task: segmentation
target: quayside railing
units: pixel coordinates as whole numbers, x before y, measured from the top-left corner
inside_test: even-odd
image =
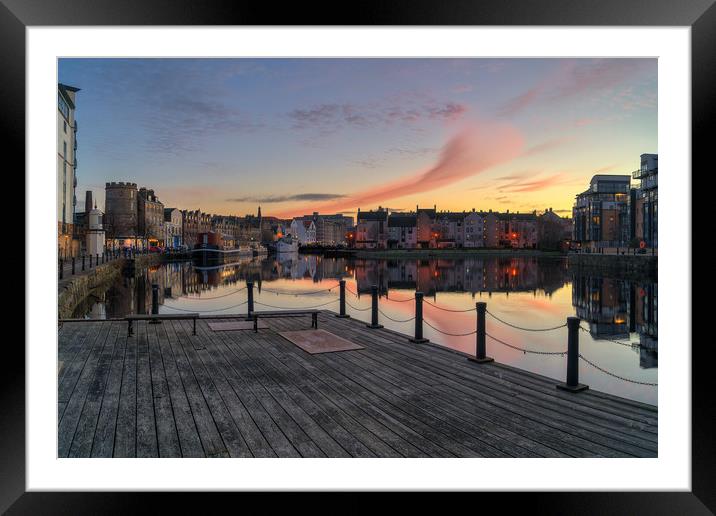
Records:
[[[347,288],[345,280],[340,280],[337,284],[324,289],[300,292],[276,289],[262,288],[262,292],[272,293],[279,297],[295,297],[329,293],[338,289],[338,297],[312,306],[301,306],[300,309],[312,309],[325,308],[335,303],[339,305],[336,317],[348,318],[346,306],[358,312],[370,312],[370,322],[365,325],[369,329],[383,328],[379,316],[398,324],[414,322],[413,336],[408,339],[415,344],[430,342],[424,337],[423,328],[424,324],[439,334],[454,337],[475,336],[475,354],[467,359],[478,364],[493,362],[493,358],[487,355],[487,340],[525,354],[567,357],[566,381],[555,386],[560,389],[575,393],[587,390],[588,386],[579,382],[579,362],[583,361],[591,367],[613,378],[629,383],[653,387],[658,387],[657,383],[635,380],[613,373],[582,354],[579,349],[579,334],[590,331],[581,326],[581,318],[569,316],[561,325],[535,328],[518,325],[490,312],[485,302],[476,302],[474,308],[462,309],[447,308],[425,300],[422,292],[417,291],[413,297],[401,299],[384,296],[391,302],[414,302],[414,314],[407,318],[396,318],[381,310],[378,285],[371,286],[370,306],[364,307],[356,306],[346,301],[346,291],[359,300],[360,294]],[[152,285],[152,311],[151,315],[99,320],[95,319],[60,319],[59,323],[73,322],[128,321],[128,335],[132,335],[132,321],[142,320],[157,321],[176,319],[193,319],[195,335],[197,319],[249,318],[257,306],[280,310],[293,310],[297,307],[276,305],[254,300],[254,281],[247,281],[246,286],[220,296],[206,297],[178,296],[194,300],[208,300],[225,298],[246,291],[246,299],[240,303],[206,310],[188,309],[164,303],[163,307],[179,313],[159,314],[158,309],[159,285]],[[533,349],[515,345],[488,333],[486,321],[487,315],[498,324],[524,332],[552,332],[567,327],[567,349],[557,351]],[[457,332],[449,332],[441,329],[424,316],[424,304],[435,310],[454,313],[476,312],[474,329]],[[247,306],[245,314],[214,314],[243,306]],[[638,345],[613,339],[603,339],[616,344],[631,347]]]

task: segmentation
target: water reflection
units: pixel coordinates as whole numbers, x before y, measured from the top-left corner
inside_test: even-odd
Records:
[[[328,303],[337,297],[337,290],[320,292],[315,295],[284,295],[334,287],[339,279],[345,279],[350,292],[348,313],[355,318],[367,320],[371,286],[378,285],[381,296],[380,306],[384,314],[399,321],[413,316],[413,303],[401,301],[412,297],[416,290],[424,292],[426,301],[451,310],[468,310],[477,301],[488,302],[488,311],[503,319],[532,329],[561,325],[571,314],[580,317],[585,331],[580,333],[581,350],[585,356],[618,375],[639,381],[656,382],[658,361],[657,305],[658,293],[656,281],[626,280],[569,270],[564,259],[491,257],[448,260],[363,260],[292,254],[276,257],[244,259],[236,263],[212,268],[193,267],[187,262],[170,263],[139,271],[136,276],[123,277],[107,290],[79,307],[75,315],[93,318],[120,317],[132,313],[149,313],[151,309],[152,283],[159,284],[160,313],[173,313],[182,310],[216,313],[243,313],[246,307],[234,308],[247,298],[241,290],[250,278],[256,285],[255,300],[265,305],[290,308]],[[436,329],[424,328],[425,336],[432,341],[468,353],[474,353],[474,336],[447,336],[436,330],[455,334],[475,329],[475,312],[446,312],[429,305],[425,307],[425,317]],[[525,333],[488,319],[488,334],[529,350],[560,351],[566,348],[566,329],[549,332]],[[563,380],[565,358],[523,354],[488,340],[488,351],[497,361]],[[654,404],[657,400],[657,388],[621,382],[582,364],[581,374],[584,381],[596,389]],[[394,322],[381,315],[381,323],[394,330],[411,335],[414,323]],[[337,310],[337,303],[324,308]]]

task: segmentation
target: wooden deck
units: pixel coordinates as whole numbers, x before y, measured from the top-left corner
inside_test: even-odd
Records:
[[[574,395],[555,389],[555,380],[499,364],[476,364],[465,360],[465,355],[430,344],[411,344],[406,337],[386,329],[370,330],[359,320],[335,318],[331,312],[321,312],[318,326],[366,347],[360,350],[310,355],[275,332],[310,328],[309,318],[267,319],[270,329],[213,332],[205,320],[197,321],[197,336],[192,335],[192,321],[166,321],[161,324],[135,323],[135,335],[128,338],[126,322],[65,323],[59,331],[58,396],[58,457],[582,457],[653,457],[657,455],[657,408],[591,390]]]

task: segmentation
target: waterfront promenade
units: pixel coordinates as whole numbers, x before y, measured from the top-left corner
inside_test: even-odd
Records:
[[[135,321],[133,336],[127,336],[127,321],[63,323],[59,331],[58,395],[58,457],[656,457],[658,408],[591,390],[573,394],[555,388],[555,380],[497,363],[479,364],[466,360],[466,355],[428,343],[414,344],[406,336],[386,329],[368,329],[363,321],[337,318],[333,312],[320,311],[318,327],[364,347],[357,350],[309,355],[277,332],[309,329],[309,318],[266,318],[267,330],[212,331],[208,319],[197,319],[195,336],[191,320],[166,320],[159,324]]]

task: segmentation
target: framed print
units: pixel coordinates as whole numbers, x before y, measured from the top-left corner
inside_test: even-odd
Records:
[[[125,491],[512,491],[548,513],[701,514],[713,512],[713,409],[707,394],[708,350],[692,344],[691,157],[704,160],[705,135],[713,120],[714,9],[710,2],[665,3],[515,2],[378,4],[348,20],[288,11],[270,14],[255,6],[162,7],[156,4],[7,2],[2,7],[8,148],[21,148],[19,127],[25,127],[27,336],[25,352],[8,349],[3,449],[4,507],[13,513],[128,510]]]

